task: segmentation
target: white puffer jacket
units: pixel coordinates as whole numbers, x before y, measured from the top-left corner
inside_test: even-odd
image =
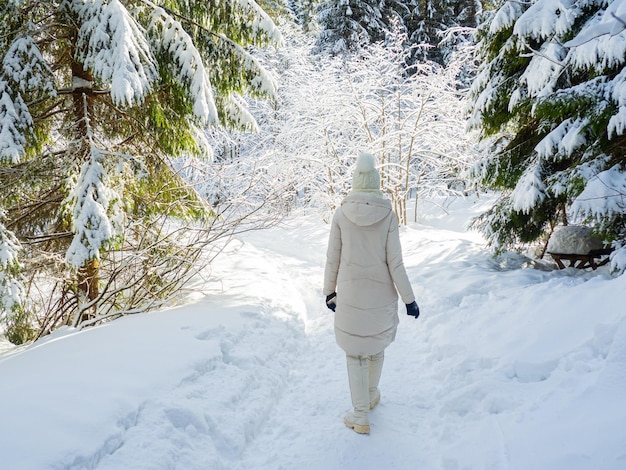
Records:
[[[338,345],[348,354],[354,356],[368,356],[382,352],[395,338],[398,321],[398,291],[404,304],[413,302],[415,297],[404,267],[398,229],[398,222],[389,201],[377,193],[353,192],[347,196],[334,214],[328,245],[324,282],[324,295],[337,292],[335,319],[335,334]]]

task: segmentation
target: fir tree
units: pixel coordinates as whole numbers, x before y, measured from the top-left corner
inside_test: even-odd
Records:
[[[317,31],[318,27],[317,18],[317,14],[316,12],[320,3],[320,0],[289,0],[287,5],[296,24],[300,25],[304,32]]]
[[[280,34],[269,17],[254,1],[242,2],[232,1],[166,0],[160,6],[148,0],[5,0],[0,7],[0,137],[1,205],[7,215],[2,233],[14,233],[32,262],[25,268],[31,280],[55,272],[64,317],[74,315],[74,324],[87,319],[102,300],[101,288],[112,290],[112,263],[121,266],[120,258],[137,249],[139,238],[152,240],[151,253],[163,252],[162,241],[172,245],[154,220],[163,215],[186,221],[210,218],[212,210],[178,177],[169,162],[172,155],[211,156],[201,131],[206,125],[225,125],[253,131],[257,126],[240,96],[273,97],[276,84],[245,47],[280,43]],[[123,299],[123,293],[111,296],[109,309],[137,308],[137,299]],[[153,267],[147,260],[141,269],[152,276],[173,269],[155,258]],[[155,286],[145,285],[153,297],[165,295]]]
[[[408,34],[410,44],[421,46],[414,49],[412,61],[422,61],[431,60],[445,66],[450,60],[452,50],[460,44],[471,41],[472,34],[477,25],[478,16],[482,9],[481,2],[474,0],[402,0],[397,2],[395,8],[402,18]]]
[[[320,3],[318,9],[318,18],[321,28],[317,43],[317,49],[336,54],[355,50],[367,44],[383,40],[387,31],[391,31],[399,21],[408,34],[407,46],[421,46],[417,48],[409,48],[412,52],[411,62],[431,60],[445,66],[451,58],[451,51],[460,44],[469,42],[477,23],[477,17],[482,8],[478,0],[360,0],[325,0]]]
[[[626,241],[626,135],[626,33],[623,19],[625,2],[621,0],[603,2],[587,1],[567,4],[538,0],[530,3],[506,2],[482,28],[481,59],[484,66],[473,86],[473,108],[469,124],[481,130],[484,138],[491,138],[499,144],[495,153],[481,161],[473,173],[485,185],[502,191],[502,197],[492,210],[476,222],[496,248],[501,249],[532,241],[547,233],[558,223],[587,223],[608,241],[619,247]]]
[[[321,27],[317,43],[318,50],[325,51],[334,54],[339,54],[355,50],[366,44],[383,39],[392,11],[386,4],[385,0],[324,0],[318,7],[318,20]]]

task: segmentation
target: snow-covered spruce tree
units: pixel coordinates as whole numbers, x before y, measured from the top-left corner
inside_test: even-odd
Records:
[[[383,39],[385,32],[388,28],[388,22],[393,12],[384,0],[323,0],[318,7],[318,19],[321,29],[318,36],[317,45],[318,50],[333,54],[339,54],[355,50],[364,45]]]
[[[184,281],[202,242],[202,223],[214,216],[209,206],[173,171],[169,158],[182,153],[199,157],[211,155],[200,130],[207,125],[225,125],[248,129],[257,127],[239,95],[272,96],[276,87],[272,78],[244,48],[249,45],[262,45],[280,42],[280,34],[269,17],[255,2],[182,0],[168,0],[157,5],[149,0],[4,0],[0,5],[0,198],[6,216],[5,225],[23,245],[22,266],[29,285],[24,308],[40,312],[39,323],[44,331],[71,320],[75,324],[111,312],[139,311],[172,294]],[[196,235],[175,220],[199,223]]]
[[[481,129],[483,138],[494,139],[496,151],[478,164],[473,171],[475,177],[486,186],[502,191],[502,196],[493,209],[474,222],[495,248],[500,250],[533,241],[550,232],[557,223],[583,223],[591,225],[605,240],[620,248],[626,241],[626,38],[626,2],[622,0],[602,2],[588,1],[565,3],[548,0],[538,0],[530,3],[506,2],[483,28],[480,49],[484,67],[472,86],[473,106],[469,124]]]
[[[304,32],[312,32],[317,31],[319,25],[317,21],[317,9],[322,0],[289,0],[286,2],[290,12],[296,23],[301,27]]]
[[[412,60],[426,61],[431,60],[443,65],[447,64],[452,57],[452,52],[457,45],[471,41],[473,32],[477,25],[478,16],[482,9],[482,2],[478,0],[400,0],[396,3],[402,8],[397,9],[402,18],[409,36],[408,43],[422,46],[414,49]]]

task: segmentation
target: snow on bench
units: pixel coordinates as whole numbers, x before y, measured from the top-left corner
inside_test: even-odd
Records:
[[[558,227],[552,234],[548,243],[547,251],[556,263],[559,268],[574,267],[579,269],[583,269],[591,267],[594,270],[601,266],[606,265],[609,261],[609,256],[613,249],[604,247],[601,239],[592,233],[592,230],[588,227],[571,225]],[[565,260],[569,263],[569,267],[564,264]]]

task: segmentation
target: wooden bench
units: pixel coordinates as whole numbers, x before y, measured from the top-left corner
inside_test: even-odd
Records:
[[[577,254],[555,253],[549,252],[550,255],[554,260],[560,269],[564,269],[567,267],[573,267],[579,269],[591,268],[594,270],[601,266],[606,265],[609,261],[609,256],[613,249],[614,248],[608,248],[604,249],[591,250],[588,254]],[[569,261],[569,266],[564,265],[564,261]]]

